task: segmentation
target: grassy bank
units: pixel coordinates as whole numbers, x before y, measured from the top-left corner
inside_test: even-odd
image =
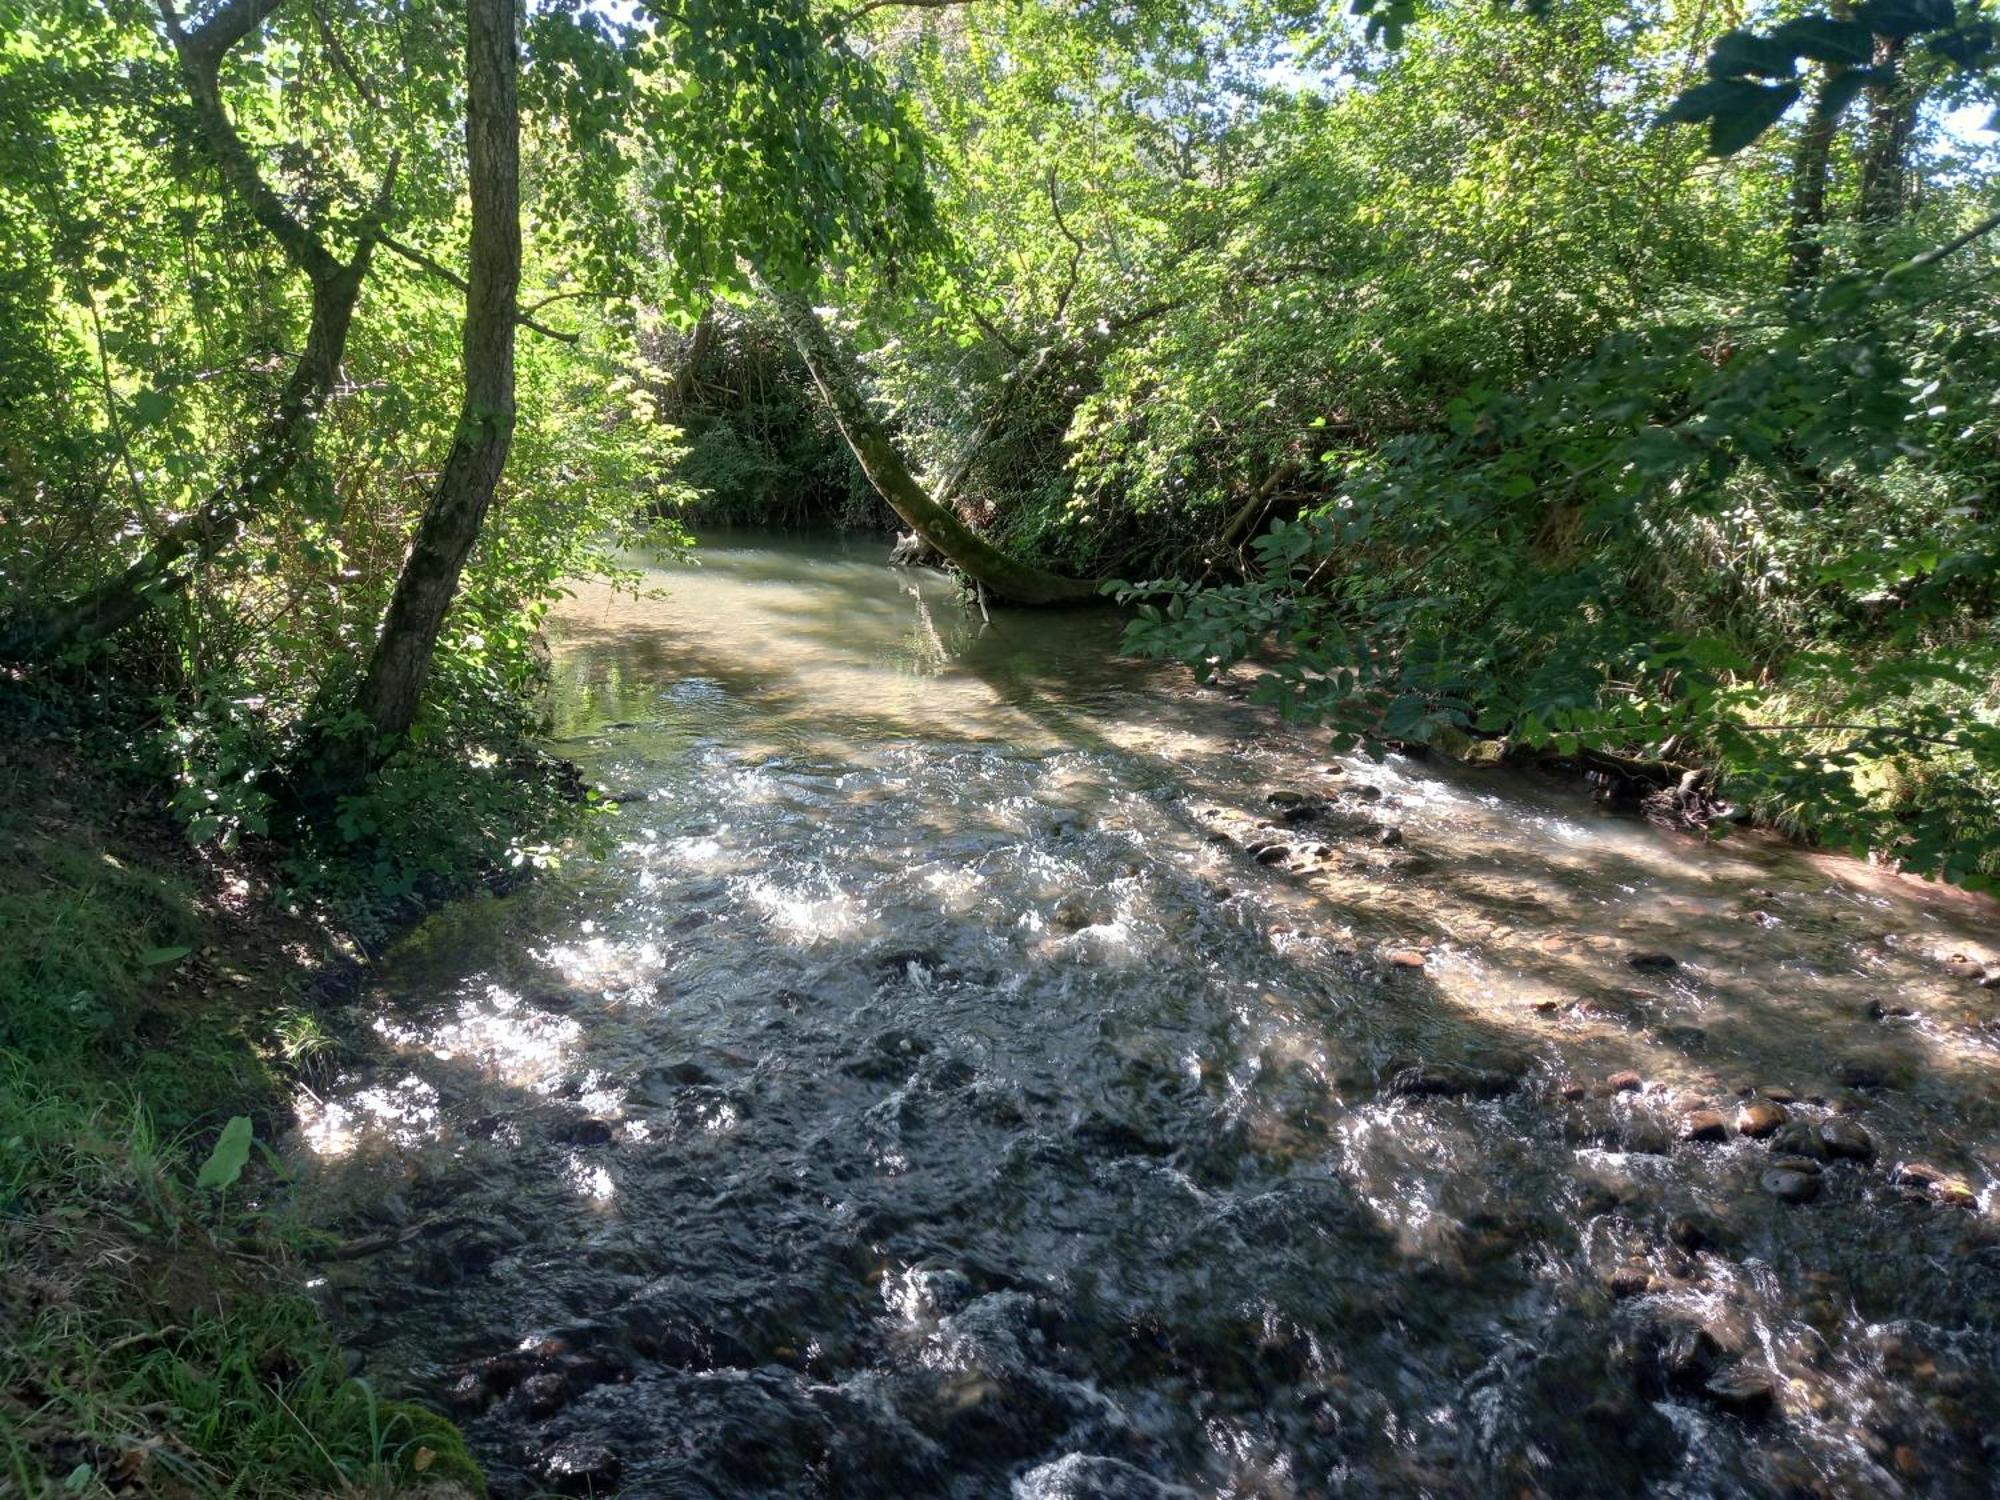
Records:
[[[279,914],[255,862],[191,849],[161,812],[57,742],[0,742],[0,938],[0,1495],[388,1495],[417,1486],[436,1496],[483,1490],[456,1432],[442,1417],[390,1399],[350,1374],[342,1351],[303,1292],[311,1249],[266,1201],[283,1169],[266,1148],[282,1127],[293,1080],[327,1047],[313,1005],[356,962],[352,945],[325,925]],[[226,1185],[197,1181],[230,1119],[249,1120],[255,1140],[239,1175]]]

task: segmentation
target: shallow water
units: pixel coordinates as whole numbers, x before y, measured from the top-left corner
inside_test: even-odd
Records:
[[[557,747],[622,798],[615,855],[440,915],[401,946],[367,1000],[382,1054],[300,1105],[307,1208],[323,1225],[389,1248],[325,1266],[320,1290],[377,1384],[451,1402],[503,1496],[547,1488],[654,1496],[1960,1496],[1994,1495],[2000,1389],[2000,988],[1994,907],[1755,838],[1710,845],[1599,812],[1581,790],[1500,772],[1327,757],[1257,707],[1115,655],[1110,613],[969,615],[939,577],[883,568],[880,548],[721,538],[652,582],[664,599],[581,593],[555,619]],[[1679,1140],[1691,1110],[1734,1116],[1756,1089],[1790,1101],[1780,1139]],[[1813,1160],[1768,1185],[1775,1158],[1837,1142],[1876,1157]],[[1308,799],[1287,825],[1272,790]]]

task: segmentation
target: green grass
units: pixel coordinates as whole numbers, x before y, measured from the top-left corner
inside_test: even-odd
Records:
[[[348,1373],[341,1351],[302,1288],[304,1273],[258,1196],[276,1168],[261,1152],[229,1194],[198,1188],[194,1178],[219,1128],[231,1115],[248,1115],[266,1139],[287,1097],[283,1071],[326,1047],[273,932],[224,918],[203,883],[219,874],[185,856],[154,828],[126,838],[101,814],[119,795],[48,758],[0,756],[0,846],[13,851],[0,882],[0,1495],[381,1496],[444,1480],[483,1490],[457,1431],[441,1417],[379,1396]]]

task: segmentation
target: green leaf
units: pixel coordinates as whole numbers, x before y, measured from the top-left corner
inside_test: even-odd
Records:
[[[147,949],[138,955],[138,963],[150,967],[156,967],[176,963],[190,955],[193,950],[188,944]]]
[[[1925,32],[1944,29],[1953,25],[1954,15],[1951,0],[1866,0],[1856,8],[1855,19],[1876,34],[1893,38],[1905,38]]]
[[[1752,143],[1771,127],[1800,96],[1801,88],[1797,82],[1768,86],[1733,77],[1698,85],[1684,92],[1667,111],[1667,120],[1693,123],[1706,118],[1710,123],[1710,153],[1722,156],[1731,155]]]
[[[1776,78],[1788,78],[1795,75],[1797,52],[1776,36],[1764,37],[1746,30],[1734,30],[1717,39],[1706,63],[1711,78],[1726,79],[1752,74]]]
[[[227,1122],[209,1156],[199,1172],[196,1183],[198,1188],[226,1189],[238,1180],[247,1162],[253,1142],[253,1129],[248,1116],[234,1116]]]
[[[1775,29],[1770,40],[1796,56],[1828,64],[1862,66],[1872,62],[1874,37],[1867,26],[1855,21],[1839,20],[1823,15],[1808,15],[1789,21]]]

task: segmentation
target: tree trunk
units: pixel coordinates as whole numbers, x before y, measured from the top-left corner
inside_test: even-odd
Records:
[[[161,12],[205,146],[226,183],[311,283],[312,306],[305,348],[237,473],[215,490],[199,509],[170,526],[140,558],[118,575],[45,611],[0,622],[0,659],[27,660],[101,642],[183,587],[195,570],[233,543],[250,517],[299,465],[308,450],[314,420],[334,390],[354,310],[395,175],[392,166],[351,262],[343,264],[263,179],[229,116],[220,92],[219,73],[225,56],[275,12],[283,0],[228,0],[192,31],[185,31],[168,0],[161,0]]]
[[[935,499],[912,474],[885,428],[869,409],[855,373],[841,355],[808,299],[794,291],[765,287],[866,477],[891,508],[925,541],[997,597],[1022,605],[1048,605],[1081,602],[1098,596],[1096,584],[1066,577],[1007,556],[966,525],[949,506]],[[953,484],[962,476],[967,464],[954,464]]]
[[[346,338],[369,256],[365,246],[356,262],[313,286],[313,310],[305,349],[237,474],[215,490],[199,509],[170,526],[142,556],[122,573],[40,615],[9,621],[0,633],[0,658],[27,660],[97,643],[128,627],[154,605],[178,592],[201,566],[233,544],[247,522],[302,461],[309,447],[315,418],[331,394],[342,360]]]
[[[1828,91],[1840,70],[1830,67],[1823,76],[1800,137],[1794,162],[1788,242],[1788,286],[1795,291],[1807,288],[1816,280],[1824,256],[1820,237],[1826,223],[1826,198],[1832,145],[1837,131],[1838,112],[1828,109]]]
[[[1874,60],[1876,69],[1896,74],[1894,83],[1872,89],[1861,195],[1862,221],[1879,227],[1901,216],[1908,199],[1908,156],[1920,102],[1920,92],[1900,66],[1905,44],[1902,38],[1877,37]]]
[[[468,556],[477,540],[505,464],[515,424],[514,338],[521,260],[517,71],[514,0],[467,0],[467,134],[472,230],[463,340],[464,395],[454,439],[423,515],[355,703],[365,729],[328,747],[328,769],[338,781],[372,769],[407,733],[421,701],[439,635]]]

